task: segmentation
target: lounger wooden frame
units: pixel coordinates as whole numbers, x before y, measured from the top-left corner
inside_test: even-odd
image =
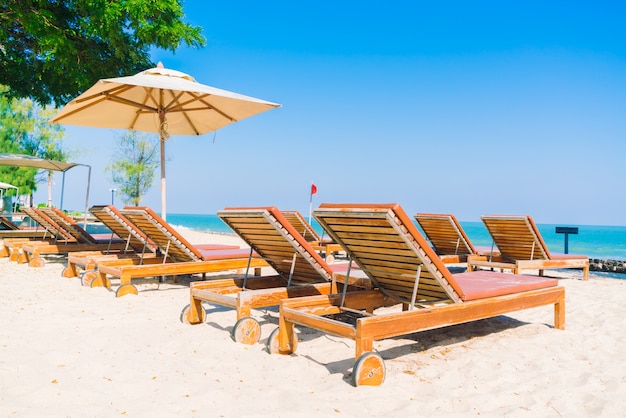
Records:
[[[181,314],[181,321],[195,325],[204,322],[206,314],[202,302],[235,308],[237,320],[232,330],[231,335],[235,341],[246,344],[254,344],[260,339],[260,324],[251,316],[251,309],[274,306],[278,305],[281,299],[334,293],[338,288],[332,277],[335,271],[344,271],[347,266],[343,264],[334,270],[332,265],[328,265],[311,245],[276,207],[260,207],[256,208],[227,208],[218,212],[218,216],[270,265],[277,274],[273,276],[215,280],[190,283],[190,303]],[[370,283],[355,279],[349,283],[354,286],[365,286]]]
[[[517,274],[529,270],[539,270],[539,275],[543,276],[545,269],[582,269],[584,281],[589,279],[589,256],[572,254],[552,254],[545,243],[534,221],[531,216],[505,215],[486,215],[481,218],[498,249],[500,254],[492,257],[474,256],[468,258],[468,271],[476,270],[480,268],[510,270]]]
[[[383,358],[372,351],[374,341],[424,330],[487,318],[518,310],[553,304],[554,324],[557,329],[565,329],[565,289],[554,279],[485,271],[452,274],[434,252],[399,205],[339,205],[325,204],[314,212],[316,218],[335,240],[342,245],[349,255],[370,278],[375,290],[283,300],[280,305],[279,329],[268,338],[267,347],[271,353],[291,354],[296,348],[297,340],[295,325],[301,325],[354,340],[356,361],[352,375],[354,385],[378,385],[383,382],[385,375]],[[350,313],[358,317],[354,324],[345,323],[329,315]],[[382,313],[375,312],[377,308],[397,305],[398,309],[388,308]]]

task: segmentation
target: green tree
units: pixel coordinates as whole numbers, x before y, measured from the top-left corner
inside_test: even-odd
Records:
[[[0,86],[0,152],[31,155],[36,157],[61,161],[67,161],[71,154],[70,150],[65,150],[62,145],[64,130],[61,125],[48,124],[47,120],[58,110],[51,107],[43,107],[29,99],[12,99],[6,96],[6,87]],[[33,168],[6,167],[0,166],[0,178],[18,187],[21,194],[30,195],[37,190],[37,183],[47,177],[48,187],[49,203],[51,203],[51,189],[54,171],[44,171],[37,176],[38,170]],[[10,194],[15,193],[13,189]]]
[[[118,138],[118,144],[111,163],[104,169],[110,174],[112,182],[118,186],[118,193],[124,203],[131,203],[136,206],[139,204],[146,191],[151,187],[155,177],[155,171],[159,164],[158,155],[158,148],[159,142],[157,137],[147,134],[134,131],[129,131]]]
[[[154,66],[149,57],[150,49],[154,47],[173,51],[183,43],[189,46],[200,47],[205,45],[205,40],[201,33],[201,28],[184,23],[182,0],[0,0],[0,83],[10,87],[9,94],[13,97],[30,97],[42,104],[54,102],[58,105],[64,104],[102,78],[130,75]]]

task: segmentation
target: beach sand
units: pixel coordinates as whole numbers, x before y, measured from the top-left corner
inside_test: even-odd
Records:
[[[159,284],[155,279],[138,285],[140,295],[115,298],[112,290],[82,287],[78,279],[61,279],[64,259],[50,260],[39,270],[0,259],[0,417],[109,417],[113,416],[154,417],[294,417],[443,416],[544,417],[625,416],[626,408],[626,317],[625,312],[626,280],[604,278],[592,273],[588,282],[582,281],[580,270],[568,273],[549,271],[547,275],[558,276],[566,291],[566,331],[554,330],[551,305],[480,321],[376,342],[375,347],[386,361],[386,381],[379,387],[354,387],[350,384],[355,342],[305,329],[299,329],[299,344],[295,355],[268,355],[264,345],[269,333],[277,327],[277,308],[258,310],[252,314],[262,323],[261,343],[249,347],[232,342],[229,331],[236,320],[234,310],[209,305],[208,323],[194,326],[182,324],[178,318],[189,297],[188,282]],[[190,242],[242,243],[234,236],[184,232]]]

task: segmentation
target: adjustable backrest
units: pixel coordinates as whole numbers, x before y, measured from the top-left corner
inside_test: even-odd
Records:
[[[460,288],[449,271],[400,206],[396,204],[370,204],[366,205],[344,204],[324,204],[314,211],[314,216],[334,240],[339,243],[370,279],[375,287],[393,299],[405,303],[460,302]]]
[[[442,255],[459,255],[464,256],[476,254],[475,250],[460,224],[454,215],[450,214],[434,214],[418,213],[414,216],[416,220],[437,254]]]
[[[332,271],[328,265],[303,237],[300,233],[276,207],[260,207],[258,208],[227,208],[218,212],[218,216],[282,277],[287,281],[294,280],[304,282],[330,281],[332,277]]]
[[[119,212],[139,229],[151,240],[158,246],[163,254],[168,256],[172,261],[177,262],[202,261],[203,257],[202,252],[192,245],[169,224],[148,207],[126,207]]]
[[[14,223],[9,219],[6,216],[0,215],[0,224],[1,228],[0,229],[13,230],[19,230],[20,228],[19,226]]]
[[[73,220],[62,211],[60,209],[48,207],[42,207],[40,210],[73,237],[76,242],[87,244],[95,244],[96,240]]]
[[[484,224],[501,254],[502,258],[508,261],[527,260],[538,260],[549,259],[550,255],[546,246],[534,222],[530,216],[506,215],[486,215],[481,218]]]
[[[152,252],[156,252],[157,245],[153,242],[138,228],[123,215],[118,209],[111,205],[98,205],[90,208],[89,211],[101,222],[115,234],[129,244],[127,245],[137,253]]]
[[[70,234],[64,228],[59,225],[52,219],[40,210],[36,208],[32,207],[22,207],[21,210],[25,213],[53,236],[59,239],[69,242],[76,242],[76,239]]]
[[[298,231],[307,242],[319,242],[320,238],[316,231],[312,228],[310,224],[306,221],[298,211],[281,211],[286,220],[293,226],[296,231]]]

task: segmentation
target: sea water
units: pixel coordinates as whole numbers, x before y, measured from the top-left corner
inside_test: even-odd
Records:
[[[622,260],[626,260],[626,226],[561,225],[545,224],[537,224],[538,228],[546,244],[551,252],[563,254],[564,250],[565,235],[556,233],[556,226],[578,227],[578,234],[569,234],[568,239],[568,254],[583,254],[591,258]],[[234,233],[217,215],[211,214],[207,215],[193,214],[167,214],[167,222],[177,228],[186,228],[202,232],[227,233]],[[479,246],[492,246],[492,241],[488,232],[482,222],[460,222],[463,228],[473,244]],[[312,225],[321,235],[323,231],[319,224],[313,218]]]

